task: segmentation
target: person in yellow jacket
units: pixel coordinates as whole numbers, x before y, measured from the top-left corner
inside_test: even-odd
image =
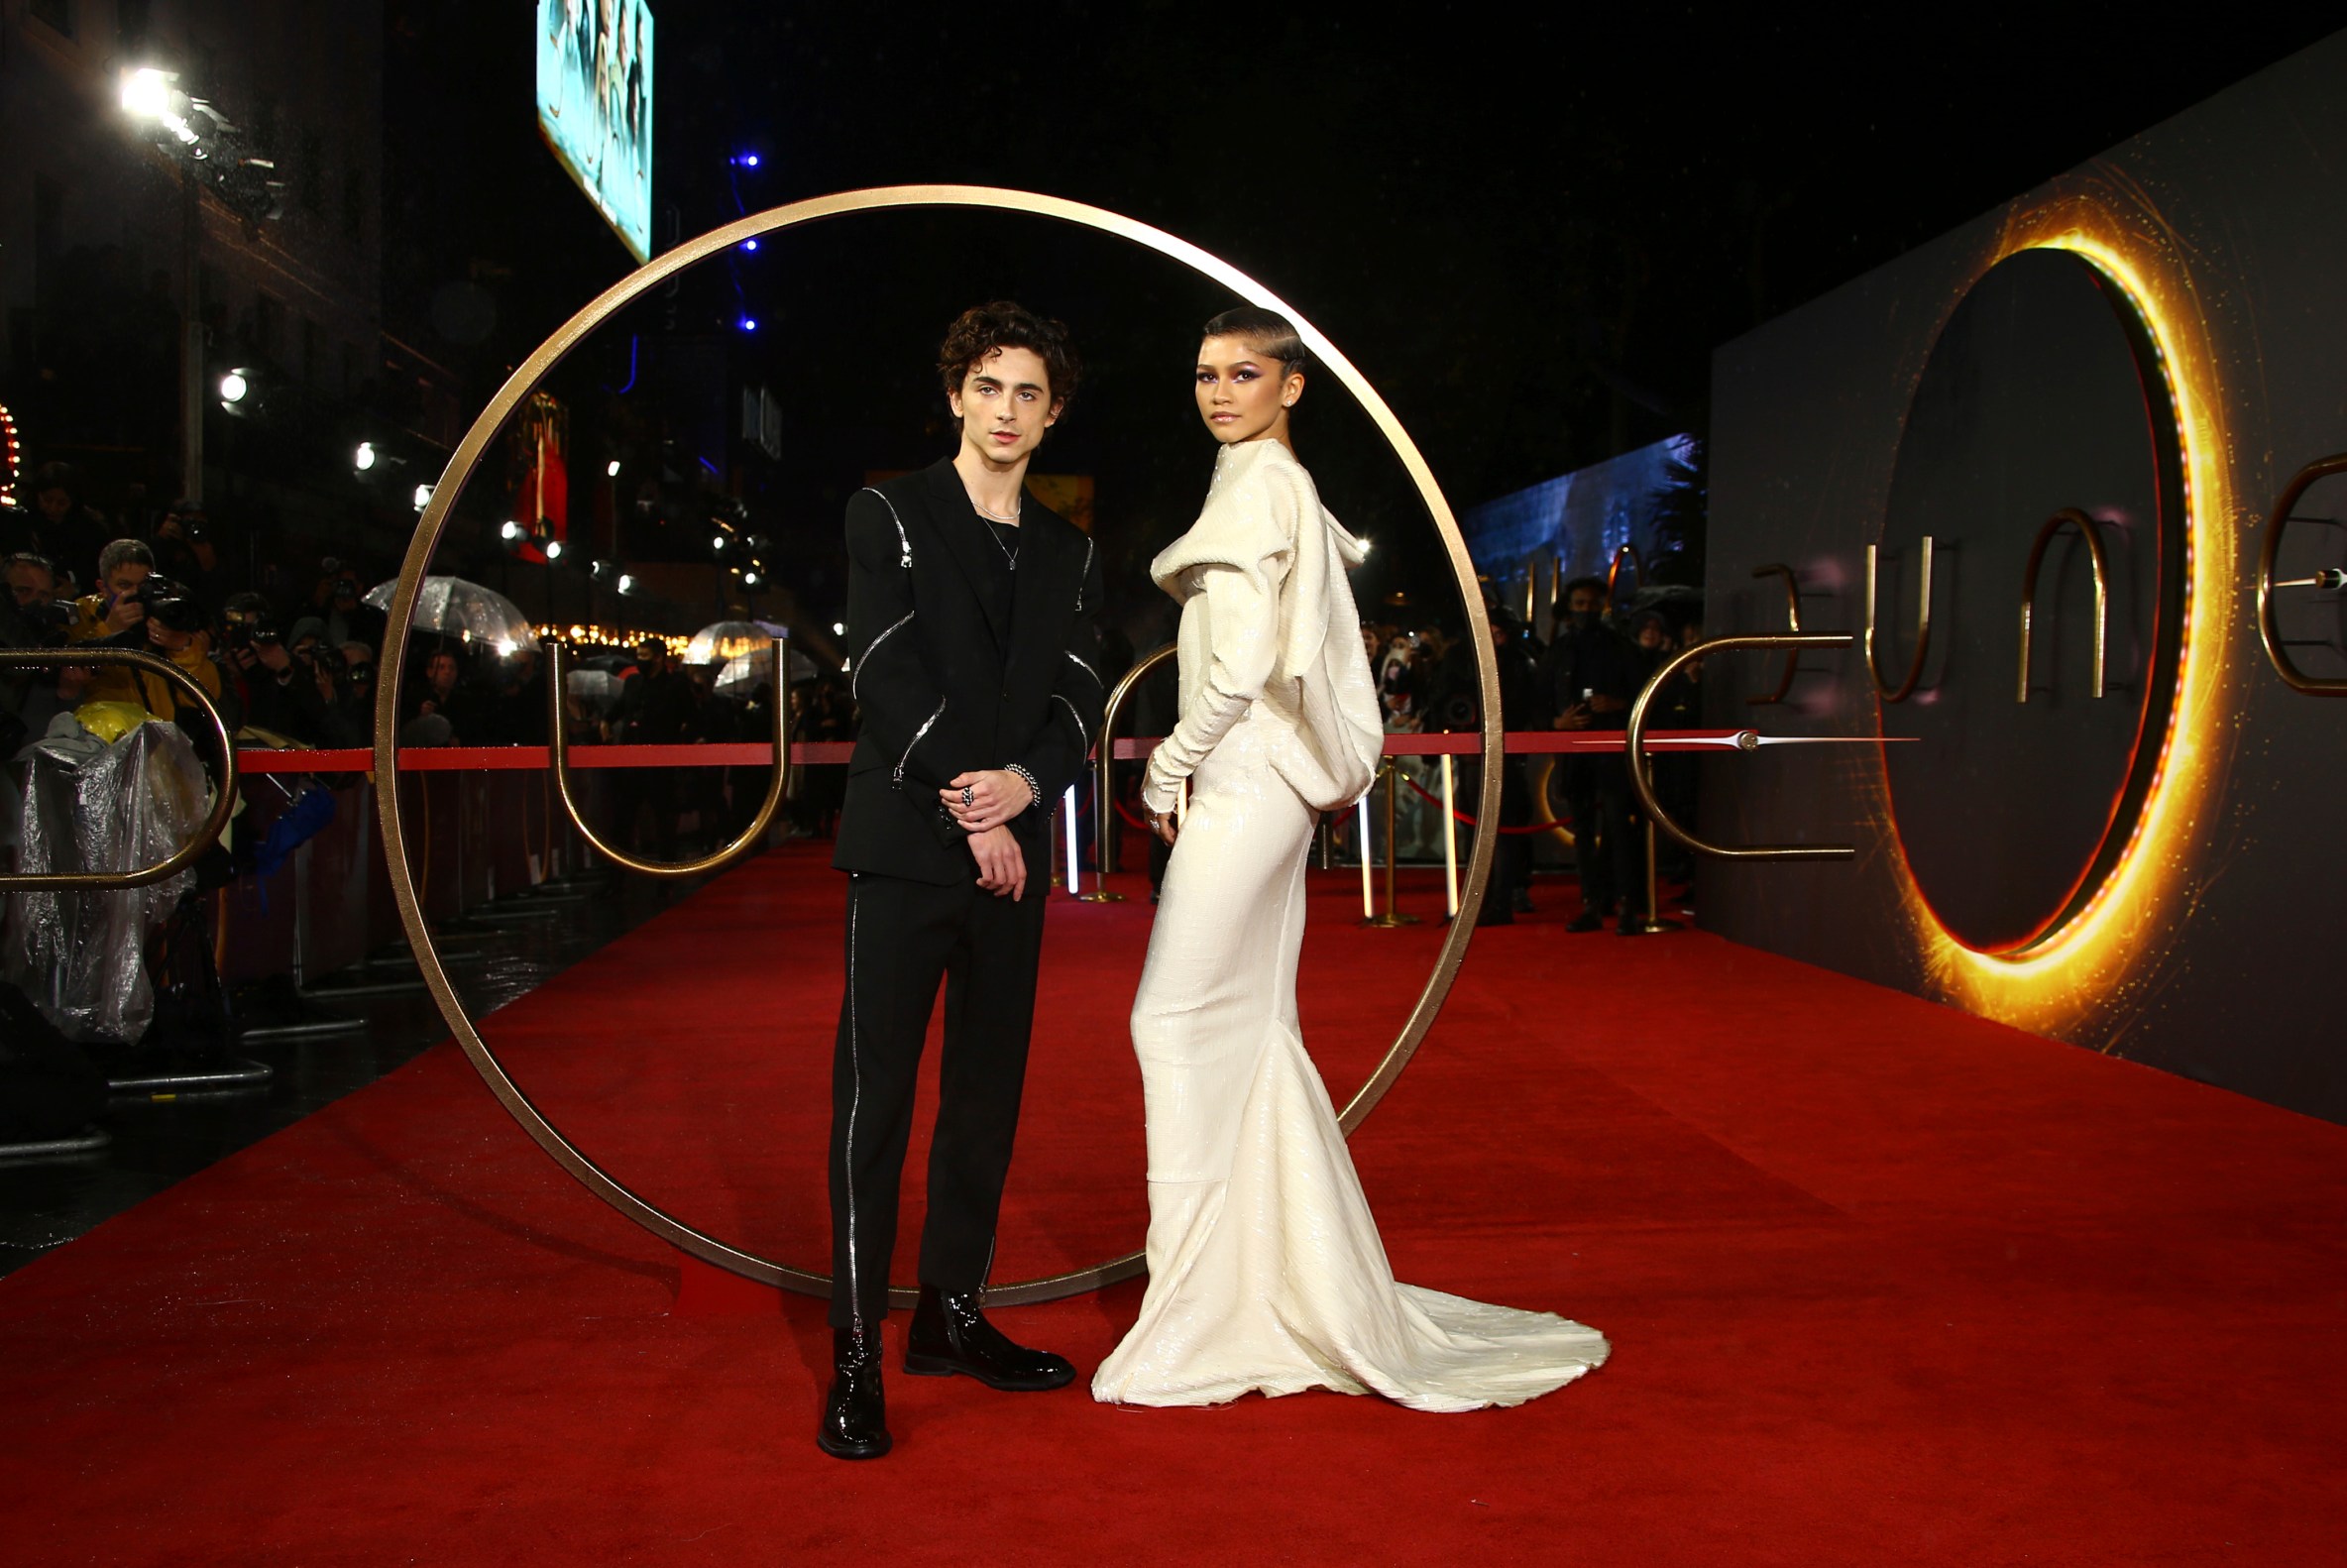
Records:
[[[183,586],[153,576],[154,560],[148,545],[136,539],[117,539],[105,547],[99,558],[100,591],[76,601],[76,619],[68,629],[68,642],[143,647],[183,668],[217,702],[223,690],[219,669],[209,655],[209,637],[200,627],[200,612]],[[181,706],[176,688],[165,678],[121,666],[96,667],[81,686],[80,703],[119,703],[141,708],[166,723],[178,719]],[[150,616],[150,607],[165,604],[190,612]]]

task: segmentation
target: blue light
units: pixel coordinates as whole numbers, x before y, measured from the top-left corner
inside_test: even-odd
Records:
[[[756,318],[744,315],[739,322],[739,329],[746,333],[753,333],[757,330],[758,324]]]
[[[758,239],[752,238],[743,241],[740,248],[748,252],[758,251],[759,245]]]
[[[754,153],[743,153],[736,157],[735,162],[739,167],[753,168],[759,167],[760,161],[759,156]]]

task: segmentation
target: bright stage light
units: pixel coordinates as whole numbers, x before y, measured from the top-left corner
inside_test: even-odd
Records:
[[[517,521],[509,519],[503,523],[500,531],[502,538],[507,541],[517,541],[523,537],[524,530],[521,524]]]
[[[549,562],[558,561],[564,553],[564,546],[561,540],[550,540],[545,547],[544,552]]]
[[[619,593],[623,595],[631,593],[635,587],[636,581],[631,574],[623,573],[618,576],[616,587]]]
[[[738,167],[753,168],[760,167],[760,160],[759,155],[752,153],[744,153],[737,155],[734,161]]]
[[[713,536],[712,550],[721,553],[726,549],[727,541],[723,534]]]
[[[753,238],[744,241],[740,248],[746,252],[756,252],[759,248],[759,241]]]
[[[357,471],[363,473],[370,471],[378,465],[379,453],[370,441],[362,441],[358,446],[354,455],[354,464]]]
[[[161,120],[170,112],[172,92],[170,74],[155,67],[141,67],[124,72],[121,88],[121,106],[125,112],[138,119]]]
[[[758,321],[753,317],[746,315],[740,318],[739,329],[746,333],[754,333],[758,327]]]
[[[837,635],[845,635],[845,628],[844,622],[833,622],[832,631]]]
[[[745,573],[742,579],[744,586],[754,588],[760,581],[759,574],[753,570]]]
[[[250,380],[243,370],[232,370],[222,377],[218,385],[219,395],[225,404],[233,405],[242,402],[251,391]]]
[[[415,487],[412,498],[414,509],[420,512],[428,506],[433,493],[433,487],[428,484],[420,484]]]
[[[619,461],[615,459],[609,462],[607,466],[607,478],[616,478],[620,471],[621,465]]]

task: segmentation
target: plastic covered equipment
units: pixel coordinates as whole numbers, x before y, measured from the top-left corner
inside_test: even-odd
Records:
[[[17,846],[17,869],[26,872],[130,872],[166,859],[196,835],[207,814],[207,778],[190,740],[172,725],[144,723],[110,742],[67,716],[58,716],[49,734],[18,752],[24,787],[7,816]],[[70,1039],[135,1044],[145,1035],[155,1005],[143,955],[147,938],[194,883],[190,869],[144,887],[94,892],[22,891],[8,897],[4,957],[9,978]]]

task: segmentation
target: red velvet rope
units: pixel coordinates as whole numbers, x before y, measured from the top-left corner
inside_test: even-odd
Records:
[[[1510,827],[1502,824],[1496,831],[1501,834],[1520,836],[1547,832],[1562,825],[1553,822]],[[1407,774],[1397,770],[1397,774],[1413,791],[1430,804],[1440,806],[1439,799],[1427,791]],[[1458,823],[1471,828],[1478,827],[1477,819],[1453,807],[1451,814]]]

